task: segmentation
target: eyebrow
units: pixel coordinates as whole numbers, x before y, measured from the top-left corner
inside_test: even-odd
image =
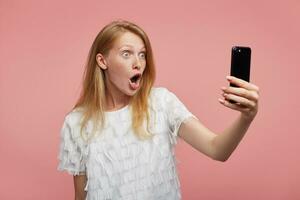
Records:
[[[134,47],[132,45],[126,44],[122,46],[118,49],[120,49],[126,46],[130,47]],[[144,45],[141,49],[146,49]]]

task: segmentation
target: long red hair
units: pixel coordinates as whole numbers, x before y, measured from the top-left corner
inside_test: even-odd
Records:
[[[97,66],[96,57],[97,53],[107,56],[114,43],[123,33],[128,32],[136,34],[143,40],[146,50],[146,66],[142,77],[140,90],[132,97],[130,102],[132,115],[132,127],[137,137],[141,139],[147,139],[152,138],[153,134],[149,130],[149,122],[148,99],[150,92],[155,80],[155,66],[150,41],[146,33],[137,25],[131,22],[124,20],[117,20],[108,24],[99,32],[90,48],[83,76],[82,90],[81,91],[80,96],[72,110],[80,108],[83,112],[80,134],[85,139],[89,139],[96,135],[96,131],[102,128],[105,122],[104,105],[106,105],[104,72],[101,68]],[[84,128],[89,120],[93,121],[94,126],[91,136],[87,136],[83,131]],[[147,122],[147,129],[142,128],[145,118]]]

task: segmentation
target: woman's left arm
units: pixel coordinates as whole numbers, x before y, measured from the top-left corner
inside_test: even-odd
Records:
[[[227,160],[238,145],[241,140],[245,134],[256,115],[258,111],[259,88],[253,84],[237,78],[236,77],[228,76],[227,79],[229,82],[234,84],[239,87],[222,87],[224,99],[219,99],[220,103],[225,106],[241,113],[238,118],[234,121],[232,125],[219,134],[214,133],[208,129],[197,120],[193,119],[186,122],[180,127],[179,132],[179,136],[198,150],[202,152],[212,158],[216,160],[223,161]],[[233,104],[228,101],[231,100],[237,102]]]

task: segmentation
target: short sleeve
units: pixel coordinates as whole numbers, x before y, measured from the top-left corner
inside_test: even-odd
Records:
[[[85,170],[84,155],[83,149],[76,140],[76,137],[74,137],[73,130],[72,126],[71,126],[67,120],[67,118],[65,118],[60,133],[60,139],[59,154],[58,156],[59,162],[57,170],[62,171],[67,171],[69,174],[74,175],[85,174]]]
[[[176,143],[179,129],[181,124],[182,123],[187,120],[191,117],[198,119],[194,114],[190,112],[187,108],[175,94],[167,89],[166,88],[165,98],[165,102],[167,122],[168,122],[171,132],[171,136],[173,140],[173,143]]]

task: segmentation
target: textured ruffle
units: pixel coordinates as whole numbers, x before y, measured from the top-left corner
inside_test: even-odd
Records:
[[[58,157],[59,161],[58,168],[56,168],[60,171],[66,171],[70,174],[73,175],[77,175],[85,173],[86,169],[86,163],[87,157],[89,153],[88,150],[88,146],[82,139],[79,132],[79,128],[73,122],[78,120],[70,119],[70,115],[67,115],[64,120],[63,125],[61,129],[60,139],[61,143],[60,144],[60,148]],[[73,114],[71,118],[77,117],[79,116],[77,116]]]
[[[164,92],[165,108],[165,113],[166,119],[169,125],[170,131],[169,129],[170,135],[170,140],[173,146],[177,144],[178,136],[178,132],[181,124],[186,121],[191,117],[195,117],[193,118],[198,119],[197,117],[190,112],[187,108],[174,93],[165,88],[164,87]]]
[[[180,195],[179,189],[179,185],[173,153],[168,142],[168,138],[158,134],[153,141],[141,143],[133,137],[122,138],[114,139],[114,142],[110,143],[105,142],[101,143],[92,143],[90,147],[90,159],[87,164],[88,174],[88,182],[85,190],[90,192],[88,194],[89,199],[160,199],[158,198],[169,199],[169,195],[178,196],[171,199],[179,199]]]
[[[85,188],[88,200],[105,200],[110,199],[117,200],[122,199],[135,200],[155,200],[159,199],[164,200],[174,200],[181,199],[180,185],[176,166],[178,163],[175,157],[175,151],[174,147],[177,142],[178,131],[181,123],[193,116],[174,94],[165,88],[153,88],[149,97],[150,125],[150,131],[155,135],[152,140],[142,141],[137,139],[131,128],[131,115],[128,108],[124,108],[117,112],[107,113],[104,128],[98,136],[88,143],[83,142],[79,133],[79,124],[80,112],[73,112],[66,118],[61,131],[61,150],[59,156],[60,161],[59,166],[59,170],[66,170],[71,174],[76,175],[86,171],[87,179],[87,183]],[[89,122],[85,130],[88,135],[92,130],[92,124]]]

